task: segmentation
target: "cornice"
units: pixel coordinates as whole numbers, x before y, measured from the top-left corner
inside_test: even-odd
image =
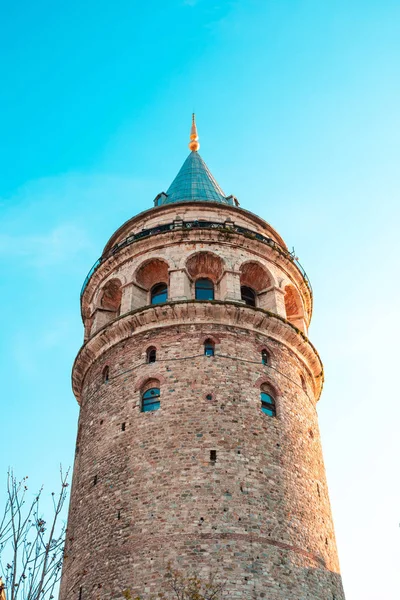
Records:
[[[221,301],[213,301],[209,302],[190,300],[180,301],[148,306],[126,313],[103,327],[82,346],[74,362],[72,373],[72,388],[79,403],[84,379],[89,369],[102,354],[115,345],[142,332],[181,325],[192,324],[200,325],[205,324],[218,324],[261,333],[289,347],[307,367],[313,378],[318,401],[323,385],[323,366],[317,351],[305,335],[299,330],[282,317],[258,308],[248,307],[235,302]]]

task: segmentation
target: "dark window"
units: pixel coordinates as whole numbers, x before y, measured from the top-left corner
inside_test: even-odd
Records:
[[[146,412],[158,410],[160,407],[160,388],[152,388],[147,390],[143,393],[142,400],[142,412]]]
[[[126,423],[124,421],[121,426],[121,430],[124,431],[125,431],[126,427]]]
[[[204,354],[207,356],[214,356],[214,344],[212,340],[208,339],[204,342]]]
[[[162,303],[167,301],[168,297],[168,289],[166,284],[164,283],[159,283],[154,286],[151,290],[151,304],[157,304]]]
[[[214,300],[214,285],[212,281],[208,279],[198,279],[195,284],[195,300]]]
[[[269,361],[269,357],[268,353],[265,349],[261,351],[262,363],[264,365],[268,365]]]
[[[156,349],[154,348],[149,348],[147,351],[147,361],[148,363],[152,363],[156,362]]]
[[[275,401],[273,397],[268,393],[264,392],[261,392],[260,396],[261,402],[261,408],[262,412],[270,416],[275,416],[276,414],[276,410]]]
[[[255,307],[256,305],[256,296],[255,292],[251,288],[246,286],[242,286],[241,289],[241,298],[246,304],[246,305]]]
[[[216,450],[210,450],[210,461],[212,462],[216,462],[217,457],[217,453]]]
[[[109,380],[109,366],[105,366],[102,373],[102,379],[103,383],[107,383]]]
[[[213,398],[212,394],[207,394],[206,396],[206,400],[211,401]]]

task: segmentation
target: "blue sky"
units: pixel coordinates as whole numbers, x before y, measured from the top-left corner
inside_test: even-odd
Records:
[[[397,600],[400,557],[399,400],[397,381],[399,270],[398,246],[399,210],[400,3],[393,0],[273,0],[219,1],[204,0],[129,2],[125,0],[58,3],[25,1],[4,5],[0,22],[0,238],[2,335],[0,339],[3,426],[1,436],[0,477],[11,463],[19,475],[29,474],[34,489],[43,482],[49,491],[56,485],[58,466],[72,464],[78,408],[70,390],[70,369],[83,337],[79,311],[79,290],[86,274],[114,230],[126,219],[150,206],[156,194],[167,189],[187,155],[191,112],[196,110],[203,158],[226,193],[238,196],[242,206],[267,219],[295,250],[311,279],[316,299],[310,337],[325,362],[326,382],[319,409],[324,451],[347,600]]]

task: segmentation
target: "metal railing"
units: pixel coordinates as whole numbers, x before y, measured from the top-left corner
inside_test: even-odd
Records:
[[[104,261],[114,255],[127,246],[141,239],[169,231],[173,231],[189,229],[207,229],[220,230],[227,234],[232,233],[237,233],[249,238],[258,240],[268,245],[273,248],[282,255],[294,263],[301,273],[312,295],[312,288],[311,283],[304,269],[293,252],[290,252],[283,248],[272,239],[261,234],[235,224],[228,222],[213,222],[200,220],[188,221],[183,221],[175,220],[174,222],[157,226],[131,235],[112,247],[109,251],[101,256],[93,265],[85,279],[81,291],[82,296],[92,275]]]

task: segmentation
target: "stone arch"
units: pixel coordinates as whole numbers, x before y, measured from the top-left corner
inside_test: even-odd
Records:
[[[276,401],[281,395],[281,391],[277,384],[273,383],[272,382],[270,378],[268,376],[262,375],[256,381],[254,385],[254,387],[260,390],[263,388],[267,391],[267,387],[274,395]]]
[[[140,378],[136,383],[135,388],[136,393],[138,391],[143,392],[152,387],[154,382],[158,382],[159,386],[165,384],[165,377],[162,375],[157,373],[149,377],[148,375]]]
[[[108,280],[101,290],[99,297],[99,307],[104,310],[110,312],[115,313],[115,317],[119,315],[120,311],[122,295],[122,284],[120,279],[115,278]]]
[[[186,261],[186,269],[192,281],[201,278],[205,278],[209,279],[215,283],[218,283],[222,276],[225,268],[225,264],[222,258],[212,252],[204,251],[193,253]]]
[[[116,278],[112,278],[107,281],[99,291],[95,303],[95,309],[93,315],[87,322],[87,328],[84,335],[88,337],[119,316],[121,312],[122,290],[122,284],[120,279]]]
[[[164,259],[158,258],[152,258],[142,263],[136,270],[134,274],[134,280],[140,287],[148,291],[155,285],[159,283],[165,283],[168,287],[169,279],[169,265]]]
[[[293,324],[300,329],[304,329],[298,324],[304,320],[304,311],[302,301],[299,293],[295,287],[291,284],[285,286],[284,291],[284,300],[287,320]]]
[[[257,293],[270,287],[273,285],[273,278],[269,271],[257,261],[247,261],[240,266],[240,280],[241,286],[245,286],[251,288]]]

